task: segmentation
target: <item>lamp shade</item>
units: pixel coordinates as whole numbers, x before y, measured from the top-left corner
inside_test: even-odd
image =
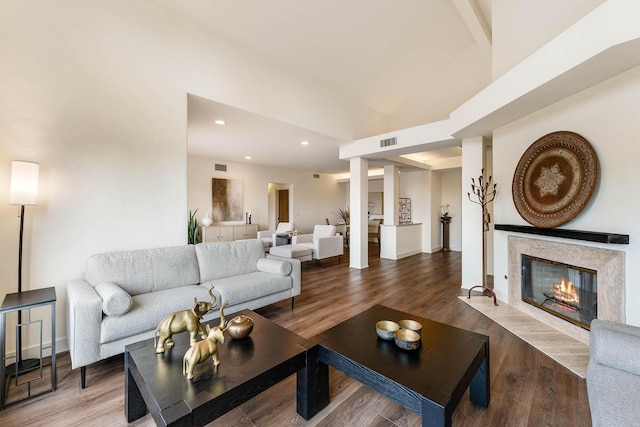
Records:
[[[10,204],[19,205],[36,205],[37,192],[38,186],[39,164],[31,162],[17,161],[12,161],[10,193]]]

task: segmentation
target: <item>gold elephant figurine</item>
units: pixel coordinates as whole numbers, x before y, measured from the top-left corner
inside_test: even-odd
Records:
[[[213,286],[210,287],[209,292],[212,298],[210,302],[199,302],[194,297],[194,305],[191,309],[175,312],[162,319],[158,325],[154,334],[154,345],[157,353],[163,353],[165,350],[165,343],[167,348],[172,348],[176,342],[172,339],[172,335],[189,330],[190,336],[190,345],[196,344],[198,332],[203,340],[207,335],[200,321],[205,314],[215,305],[216,298],[213,292]]]
[[[224,344],[225,321],[223,309],[229,303],[226,300],[220,309],[220,325],[213,328],[206,324],[207,336],[205,339],[194,344],[187,350],[183,358],[183,375],[189,380],[193,378],[196,365],[205,361],[211,356],[213,361],[213,366],[215,370],[221,362],[218,353],[217,342]]]

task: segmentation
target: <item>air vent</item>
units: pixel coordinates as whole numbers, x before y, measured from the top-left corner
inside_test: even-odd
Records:
[[[395,137],[391,138],[380,140],[380,147],[386,147],[394,145],[398,144],[397,143],[397,139],[398,138]]]
[[[215,164],[215,171],[227,171],[227,165],[219,164]]]
[[[320,175],[318,174],[313,174],[313,178],[319,179],[320,177]]]

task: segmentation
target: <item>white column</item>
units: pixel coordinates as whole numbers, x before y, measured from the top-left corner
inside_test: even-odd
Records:
[[[350,159],[350,238],[349,243],[350,263],[350,267],[360,269],[368,268],[368,236],[367,231],[368,183],[368,159],[357,157]]]
[[[384,225],[398,225],[399,219],[399,186],[400,188],[399,179],[399,167],[392,165],[384,166]]]
[[[399,222],[399,198],[400,192],[399,167],[392,165],[384,166],[384,220],[381,226],[380,243],[380,257],[388,259],[398,259],[398,237],[396,228]]]
[[[485,139],[481,136],[462,140],[462,244],[462,288],[468,289],[483,283],[482,276],[482,235],[483,231],[482,210],[480,206],[470,201],[468,195],[471,191],[471,179],[473,178],[477,184],[477,178],[480,176],[485,163]],[[477,197],[471,195],[471,200],[477,201]]]

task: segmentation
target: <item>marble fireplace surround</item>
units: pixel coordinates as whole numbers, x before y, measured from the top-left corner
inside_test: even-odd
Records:
[[[597,318],[605,320],[610,320],[625,323],[625,252],[581,245],[564,243],[554,241],[520,237],[509,235],[508,239],[509,273],[508,304],[530,316],[551,326],[571,337],[586,344],[589,344],[589,331],[526,303],[521,300],[521,255],[523,254],[567,264],[591,269],[597,271],[598,291],[597,303],[598,307]]]

